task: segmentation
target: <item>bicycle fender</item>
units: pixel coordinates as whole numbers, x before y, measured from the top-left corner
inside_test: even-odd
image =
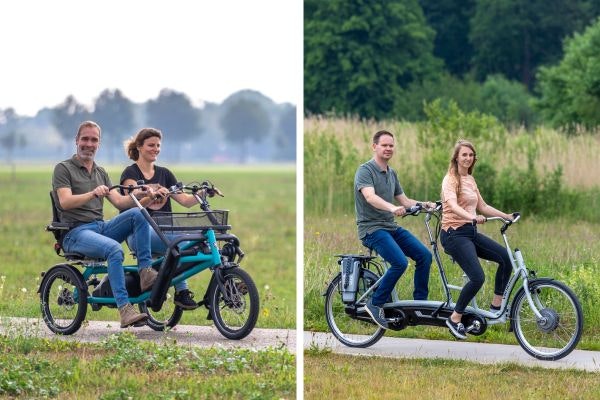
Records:
[[[64,268],[69,269],[79,278],[78,281],[74,283],[77,287],[79,289],[83,292],[87,292],[88,286],[85,281],[79,269],[74,266],[70,264],[57,264],[52,267],[46,271],[42,273],[42,278],[37,291],[38,295],[41,291],[41,289],[46,282],[47,281],[47,277],[51,271]]]
[[[528,287],[530,291],[539,283],[543,283],[555,281],[555,279],[553,278],[546,277],[542,277],[540,278],[536,278],[529,280],[528,281]],[[509,319],[511,320],[511,322],[514,318],[515,308],[513,307],[511,302],[511,307]],[[513,299],[518,297],[522,291],[523,293],[525,288],[521,287],[520,287],[513,298]],[[509,326],[509,332],[512,332],[512,322]]]

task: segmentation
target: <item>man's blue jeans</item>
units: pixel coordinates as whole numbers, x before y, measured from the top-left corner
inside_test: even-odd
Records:
[[[91,258],[107,259],[109,280],[118,308],[128,303],[128,295],[125,285],[125,278],[123,266],[124,254],[121,244],[132,233],[138,250],[136,254],[139,270],[150,266],[152,262],[150,248],[150,226],[138,208],[132,208],[120,214],[108,221],[95,221],[81,225],[69,231],[63,241],[64,252],[77,252]]]
[[[158,254],[163,255],[166,251],[167,247],[160,238],[154,229],[150,227],[150,234],[151,252],[156,255]],[[133,234],[127,238],[127,243],[130,249],[137,254],[137,248],[134,241]],[[187,281],[184,280],[175,285],[176,292],[183,290],[188,289]],[[177,236],[172,234],[165,234],[165,235],[170,242],[172,240]],[[179,246],[188,242],[181,242],[178,246]]]
[[[381,229],[366,235],[361,242],[367,247],[374,250],[386,261],[390,264],[390,267],[385,273],[378,287],[372,297],[372,304],[380,306],[387,302],[396,283],[405,271],[408,265],[407,256],[416,262],[415,266],[413,299],[418,300],[426,300],[428,296],[428,287],[429,275],[432,258],[430,251],[415,237],[407,230],[400,227],[395,230],[387,230]]]

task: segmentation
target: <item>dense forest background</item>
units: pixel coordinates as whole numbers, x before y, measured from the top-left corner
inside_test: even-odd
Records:
[[[304,19],[305,65],[304,111],[306,115],[347,116],[377,120],[388,119],[419,121],[427,119],[423,105],[440,98],[442,105],[454,102],[464,112],[475,111],[494,116],[506,126],[529,129],[543,124],[569,134],[593,130],[600,122],[600,19],[600,0],[332,0],[328,1],[306,0]]]
[[[128,161],[122,143],[143,127],[155,127],[163,132],[161,163],[205,163],[294,162],[296,157],[296,106],[289,103],[278,104],[257,91],[245,90],[232,94],[220,104],[207,102],[200,107],[195,106],[186,94],[167,89],[161,90],[158,96],[143,103],[133,103],[118,89],[105,89],[95,100],[91,109],[78,102],[71,94],[59,105],[41,110],[33,117],[18,116],[11,107],[0,111],[0,160],[10,164],[18,162],[55,162],[68,157],[74,153],[74,139],[79,122],[90,119],[99,123],[102,128],[102,148],[97,157],[100,163],[106,162],[120,164]]]

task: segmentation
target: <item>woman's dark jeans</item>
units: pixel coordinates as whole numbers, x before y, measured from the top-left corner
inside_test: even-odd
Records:
[[[493,240],[482,234],[478,233],[475,226],[468,224],[462,226],[457,229],[449,228],[447,232],[443,230],[441,231],[440,240],[445,252],[451,256],[456,261],[467,276],[469,280],[464,286],[456,303],[455,312],[462,314],[468,304],[476,295],[481,288],[485,280],[485,275],[478,258],[495,262],[499,264],[496,274],[494,291],[495,295],[502,295],[510,277],[512,268],[510,259],[505,248]]]

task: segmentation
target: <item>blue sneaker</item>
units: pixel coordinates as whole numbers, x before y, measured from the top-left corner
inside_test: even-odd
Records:
[[[467,339],[466,332],[464,325],[460,322],[456,323],[452,321],[450,317],[448,317],[446,321],[446,324],[449,328],[451,333],[458,339],[463,340]]]
[[[372,304],[372,300],[370,299],[366,302],[365,309],[368,314],[369,314],[375,323],[384,329],[388,329],[388,323],[385,318],[384,309],[381,307]]]

